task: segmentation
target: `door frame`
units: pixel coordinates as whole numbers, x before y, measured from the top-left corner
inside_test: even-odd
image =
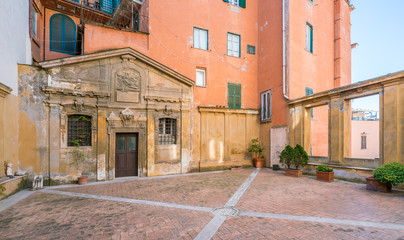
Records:
[[[133,127],[111,127],[108,132],[109,138],[108,145],[109,151],[108,156],[109,156],[106,167],[108,179],[111,180],[115,179],[115,165],[116,137],[117,133],[138,134],[138,177],[147,177],[147,159],[146,161],[147,154],[146,150],[147,144],[146,132],[145,128]]]
[[[136,165],[137,172],[135,176],[122,176],[118,178],[133,177],[138,177],[139,175],[139,134],[137,133],[130,133],[124,132],[126,133],[118,132],[116,133],[115,134],[115,138],[116,140],[116,136],[119,135],[127,136],[129,135],[136,136],[136,147],[137,157],[136,155],[137,167]],[[115,140],[115,153],[116,155],[116,150],[117,146],[116,146],[117,144]],[[126,145],[128,144],[125,140],[125,148],[130,145]],[[128,153],[128,149],[125,149],[125,152],[127,155]],[[115,178],[116,176],[116,167],[114,171],[115,173]],[[116,165],[116,157],[114,161]]]

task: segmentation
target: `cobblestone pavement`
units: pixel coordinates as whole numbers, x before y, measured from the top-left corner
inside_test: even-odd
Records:
[[[42,190],[31,195],[22,200],[0,212],[0,239],[230,239],[404,239],[404,192],[394,192],[390,194],[368,191],[361,185],[338,182],[329,183],[318,181],[310,177],[296,178],[283,176],[283,172],[275,172],[267,169],[257,170],[247,169],[245,170],[171,177],[155,179],[133,180],[68,188],[64,187]],[[1,210],[4,202],[0,201]]]

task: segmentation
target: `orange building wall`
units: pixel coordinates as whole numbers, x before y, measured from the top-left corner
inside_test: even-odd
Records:
[[[86,31],[90,29],[85,35],[85,53],[93,52],[106,49],[121,47],[131,47],[146,54],[156,60],[190,78],[195,80],[195,71],[197,67],[206,69],[206,76],[207,88],[195,87],[195,105],[227,106],[227,82],[242,84],[242,108],[259,108],[257,77],[258,67],[258,55],[246,54],[247,43],[258,47],[258,1],[248,1],[246,8],[236,8],[238,12],[232,11],[232,6],[222,1],[194,1],[180,0],[173,4],[168,1],[156,0],[149,3],[149,31],[148,44],[145,43],[145,34],[120,31],[116,36],[112,36],[113,29],[99,28],[87,25]],[[209,29],[209,50],[193,49],[193,27]],[[227,31],[241,35],[241,58],[227,56]],[[106,40],[100,36],[108,36]]]

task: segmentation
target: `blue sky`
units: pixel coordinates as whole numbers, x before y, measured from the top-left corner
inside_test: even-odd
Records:
[[[351,21],[352,25],[351,34],[351,43],[359,43],[359,47],[352,50],[352,83],[365,80],[397,71],[404,70],[404,0],[387,0],[383,1],[377,0],[353,0],[352,3],[356,9],[351,12]],[[378,109],[378,96],[354,100],[353,107],[357,108]]]

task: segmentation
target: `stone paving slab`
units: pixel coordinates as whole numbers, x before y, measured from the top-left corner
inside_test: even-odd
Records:
[[[212,218],[213,214],[205,212],[144,205],[124,203],[59,195],[38,192],[0,213],[0,239],[193,239]]]
[[[218,173],[192,175],[186,176],[180,176],[172,178],[166,178],[127,182],[75,187],[56,189],[59,191],[64,191],[116,197],[128,198],[161,202],[173,203],[207,207],[220,207],[224,205],[253,171],[253,168],[233,171],[226,171]]]
[[[301,178],[288,177],[282,172],[274,172],[268,169],[262,169],[250,187],[241,199],[236,207],[239,210],[285,214],[305,216],[310,216],[334,218],[404,224],[404,192],[383,193],[366,190],[363,185],[335,182],[329,183],[316,180],[314,178],[305,176]]]
[[[339,239],[361,239],[366,240],[370,239],[379,240],[404,239],[404,230],[397,230],[378,228],[352,226],[348,225],[332,224],[317,223],[301,221],[261,218],[242,216],[234,216],[227,219],[212,239],[216,240],[223,239],[276,239],[280,240],[295,239],[326,240]]]

